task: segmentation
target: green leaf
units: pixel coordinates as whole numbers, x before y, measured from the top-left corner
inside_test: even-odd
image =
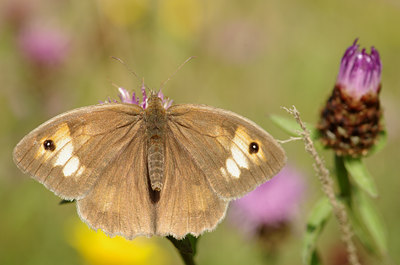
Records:
[[[325,196],[319,200],[311,211],[308,219],[306,232],[305,235],[303,247],[303,263],[306,264],[320,264],[315,262],[317,257],[315,252],[316,250],[316,243],[319,236],[326,222],[330,216],[332,209],[327,198]]]
[[[299,125],[294,119],[295,118],[288,118],[277,115],[272,115],[274,114],[270,115],[270,119],[279,127],[285,131],[289,134],[293,136],[299,136],[296,132],[301,129]]]
[[[370,198],[361,191],[357,189],[355,193],[355,197],[357,208],[357,212],[359,216],[359,221],[366,229],[373,240],[374,244],[382,255],[385,255],[387,252],[387,232],[385,228],[384,223],[380,215],[376,210]]]
[[[320,133],[317,128],[313,127],[312,129],[307,128],[310,130],[310,136],[313,141],[315,141],[319,139],[320,137]],[[314,144],[316,144],[315,142]]]
[[[314,250],[312,254],[310,263],[308,264],[313,265],[322,265],[322,263],[318,254],[316,250]]]
[[[350,183],[347,169],[345,167],[344,162],[344,158],[341,156],[334,155],[335,167],[335,171],[340,191],[340,198],[345,200],[346,206],[347,204],[350,208],[351,206],[351,195],[352,187]]]
[[[355,211],[349,211],[349,215],[352,225],[355,234],[360,241],[364,248],[369,251],[369,252],[376,253],[374,245],[375,245],[371,236],[364,224],[359,215],[358,210],[353,210]]]
[[[369,156],[376,153],[380,151],[386,146],[387,142],[387,132],[385,131],[381,131],[378,136],[378,141],[374,144],[370,150],[369,149],[368,156]]]
[[[271,115],[269,116],[272,121],[273,122],[279,127],[290,135],[293,136],[297,137],[300,135],[296,132],[302,129],[301,128],[294,118],[288,118],[277,115]],[[320,136],[319,132],[314,126],[312,129],[308,128],[310,131],[310,136],[312,140],[317,140]]]
[[[344,157],[344,161],[345,167],[350,174],[353,179],[357,184],[360,188],[367,192],[370,196],[374,197],[378,197],[378,192],[373,179],[361,159],[361,158]]]

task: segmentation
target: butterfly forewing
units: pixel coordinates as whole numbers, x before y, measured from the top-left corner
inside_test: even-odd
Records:
[[[21,170],[28,173],[34,178],[61,197],[67,199],[78,199],[89,191],[106,166],[115,158],[118,153],[130,140],[127,135],[132,134],[139,125],[139,115],[141,108],[135,105],[117,104],[107,104],[87,107],[71,111],[60,115],[43,124],[22,139],[14,149],[14,161]]]
[[[207,106],[183,104],[173,106],[168,110],[169,116],[169,126],[174,135],[189,153],[192,158],[204,174],[213,190],[221,197],[228,200],[242,196],[274,176],[284,165],[286,161],[285,153],[278,143],[266,132],[254,123],[243,117],[231,112]]]

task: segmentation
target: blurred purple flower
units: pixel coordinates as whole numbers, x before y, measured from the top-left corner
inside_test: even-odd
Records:
[[[148,98],[146,93],[146,89],[144,84],[142,84],[141,89],[142,96],[142,100],[141,103],[139,97],[137,97],[133,91],[132,96],[130,94],[127,90],[121,87],[118,87],[119,93],[119,97],[122,103],[126,103],[138,105],[144,109],[146,109],[148,105]],[[173,100],[171,100],[163,95],[163,94],[160,90],[157,94],[157,95],[162,101],[163,106],[166,110],[167,109],[172,105]],[[116,102],[115,100],[111,101],[109,98],[107,102],[111,103],[112,102]]]
[[[233,202],[230,209],[229,219],[246,234],[251,236],[262,230],[264,226],[269,227],[279,226],[283,223],[289,222],[294,218],[301,199],[304,194],[305,186],[304,180],[299,172],[290,166],[285,166],[274,178],[260,186],[242,198]]]
[[[32,27],[27,27],[21,31],[18,39],[18,43],[21,51],[24,56],[32,63],[38,66],[48,67],[60,65],[65,59],[68,53],[69,47],[69,40],[66,34],[65,34],[59,29],[50,28]]]
[[[370,92],[376,94],[379,92],[381,80],[381,71],[382,67],[378,51],[373,47],[371,47],[371,53],[367,54],[365,48],[360,51],[357,43],[358,39],[356,39],[353,44],[346,51],[342,59],[337,80],[337,85],[346,91],[349,96],[358,99]]]

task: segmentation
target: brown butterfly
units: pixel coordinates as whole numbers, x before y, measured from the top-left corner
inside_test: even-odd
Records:
[[[76,200],[78,213],[81,219],[93,229],[100,229],[111,236],[120,235],[128,239],[141,235],[150,236],[156,235],[161,236],[171,235],[179,239],[190,233],[196,237],[205,231],[213,230],[224,217],[229,201],[241,197],[274,176],[284,165],[286,161],[285,153],[278,143],[266,132],[253,122],[232,112],[203,105],[186,104],[166,106],[155,92],[147,100],[145,109],[135,104],[117,103],[107,103],[75,109],[55,117],[41,125],[22,139],[14,149],[14,160],[18,167],[65,200]]]

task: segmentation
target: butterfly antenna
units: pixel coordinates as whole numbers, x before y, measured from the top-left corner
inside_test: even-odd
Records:
[[[115,60],[116,60],[126,67],[127,70],[137,78],[139,78],[137,74],[130,68],[128,66],[122,59],[112,56],[110,57]]]
[[[120,63],[132,74],[137,78],[139,79],[138,75],[121,59],[117,57],[111,56],[112,59],[116,60]],[[142,80],[142,84],[145,88],[149,89],[148,88],[146,84],[144,84],[144,77]]]
[[[162,83],[160,87],[160,91],[162,89],[169,80],[171,80],[172,77],[187,63],[191,60],[195,58],[196,58],[196,56],[192,56],[190,57],[183,62],[175,71],[175,72],[171,75],[163,82]]]

